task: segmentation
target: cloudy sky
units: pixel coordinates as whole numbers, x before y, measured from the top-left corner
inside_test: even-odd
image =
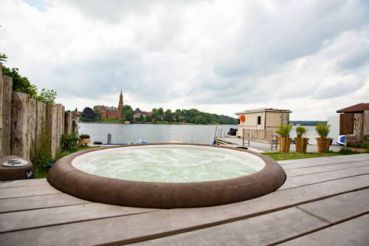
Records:
[[[270,107],[287,108],[293,111],[291,118],[297,120],[325,119],[334,114],[337,109],[361,102],[369,102],[369,1],[365,0],[298,0],[257,0],[253,1],[235,0],[111,0],[107,1],[93,0],[0,0],[0,52],[8,55],[7,66],[16,67],[35,84],[40,88],[54,89],[58,92],[57,102],[63,103],[68,110],[98,104],[117,105],[120,89],[124,91],[125,103],[147,110],[160,106],[173,109],[194,107],[200,110],[233,116],[237,112],[247,109]]]

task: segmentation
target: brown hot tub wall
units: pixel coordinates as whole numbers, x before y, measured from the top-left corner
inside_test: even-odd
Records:
[[[263,159],[265,163],[265,167],[261,170],[253,174],[232,179],[214,181],[182,183],[143,182],[122,180],[102,177],[94,175],[88,174],[73,167],[71,163],[74,158],[81,155],[94,150],[87,150],[72,154],[63,158],[56,162],[49,172],[47,179],[51,185],[60,190],[71,195],[87,200],[117,205],[140,207],[163,208],[175,208],[198,207],[211,206],[237,202],[261,196],[276,190],[285,182],[286,175],[282,168],[275,161],[268,157],[245,150],[230,148],[234,151],[245,151],[258,156]],[[210,145],[201,145],[215,147]],[[219,148],[227,148],[225,147],[216,147]]]

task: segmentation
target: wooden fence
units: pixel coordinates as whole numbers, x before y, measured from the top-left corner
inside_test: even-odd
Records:
[[[53,159],[60,148],[60,141],[63,134],[78,130],[78,119],[73,117],[72,112],[65,112],[64,106],[60,104],[52,105],[47,105],[34,99],[23,93],[12,91],[12,79],[2,75],[0,64],[0,111],[2,112],[0,120],[0,156],[9,155],[15,155],[29,160],[41,153],[49,155]]]
[[[246,138],[244,139],[256,140],[267,141],[265,142],[271,143],[273,139],[274,130],[261,130],[253,129],[239,128],[241,131],[241,137]]]

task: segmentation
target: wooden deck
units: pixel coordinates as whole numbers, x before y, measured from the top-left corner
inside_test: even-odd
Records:
[[[281,243],[287,245],[369,245],[369,154],[319,158],[280,162],[289,177],[286,183],[276,192],[251,200],[222,206],[188,209],[172,209],[166,210],[123,207],[88,202],[62,193],[50,186],[45,179],[22,181],[0,182],[0,245],[80,245],[107,244],[119,245],[133,243],[137,245],[260,245]]]

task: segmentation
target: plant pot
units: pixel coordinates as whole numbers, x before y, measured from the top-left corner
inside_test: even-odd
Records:
[[[87,146],[90,142],[91,144],[91,142],[90,138],[82,138],[84,139],[80,139],[80,145],[83,146]]]
[[[296,152],[301,153],[306,153],[308,144],[308,140],[309,140],[308,138],[298,137],[296,139],[295,137],[296,147]]]
[[[328,152],[329,150],[329,146],[331,145],[332,141],[332,139],[330,138],[317,138],[316,141],[317,139],[317,144],[318,152],[320,153],[324,152]]]
[[[291,139],[288,137],[279,137],[279,151],[282,152],[289,152],[290,150],[290,145]]]

